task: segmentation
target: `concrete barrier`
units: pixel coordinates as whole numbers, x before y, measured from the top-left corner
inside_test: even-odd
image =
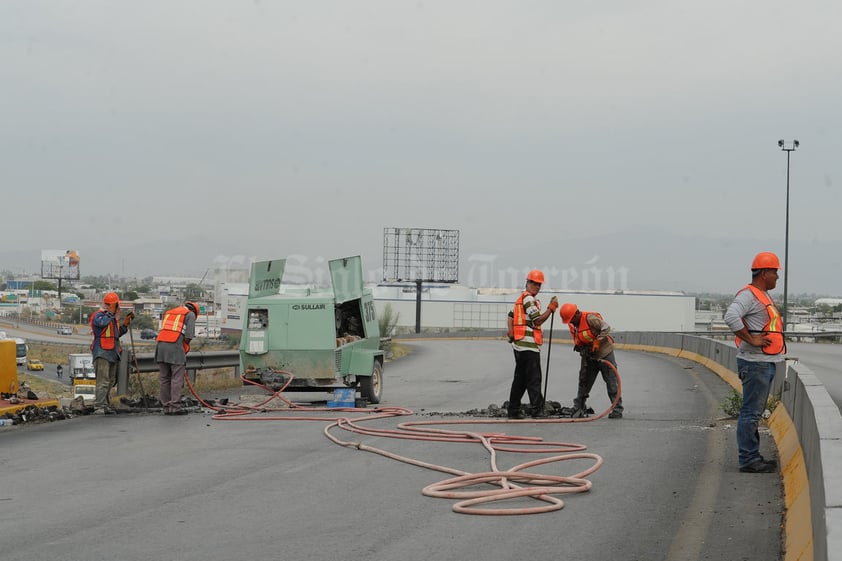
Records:
[[[842,561],[842,416],[823,385],[807,367],[794,361],[788,361],[779,368],[771,392],[779,398],[783,407],[777,407],[768,421],[778,449],[785,496],[785,561]],[[704,337],[671,333],[627,332],[613,334],[618,348],[661,353],[688,359],[708,367],[738,391],[742,389],[736,371],[736,348],[734,344]]]

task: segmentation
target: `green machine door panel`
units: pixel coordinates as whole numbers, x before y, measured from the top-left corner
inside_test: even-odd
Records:
[[[279,259],[252,263],[251,267],[249,283],[249,299],[253,298],[278,294],[281,284],[285,267],[286,259]]]
[[[363,276],[360,256],[354,256],[329,261],[329,265],[331,280],[336,302],[338,305],[351,300],[358,299],[362,296],[363,288]]]

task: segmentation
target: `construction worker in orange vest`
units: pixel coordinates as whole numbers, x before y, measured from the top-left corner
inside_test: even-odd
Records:
[[[110,406],[110,390],[116,384],[117,372],[122,350],[119,338],[127,332],[134,316],[133,312],[128,312],[121,322],[121,314],[119,296],[114,292],[109,292],[104,295],[101,309],[91,316],[90,323],[93,339],[91,348],[96,379],[94,414],[112,414],[116,412]]]
[[[529,413],[534,418],[547,416],[544,410],[544,398],[541,392],[541,373],[540,350],[543,340],[541,325],[553,314],[559,305],[555,295],[551,300],[545,312],[541,313],[539,301],[535,298],[544,282],[544,273],[539,270],[532,270],[527,275],[525,289],[515,303],[511,315],[511,332],[509,337],[513,348],[515,359],[515,368],[507,408],[507,416],[511,419],[524,419],[521,409],[521,400],[525,390],[528,395],[530,403]]]
[[[736,358],[737,370],[743,391],[742,402],[737,425],[737,435],[739,470],[748,473],[769,473],[777,471],[777,462],[773,459],[766,460],[759,452],[760,446],[758,426],[767,403],[771,385],[778,366],[785,360],[786,349],[781,314],[768,292],[775,288],[779,276],[780,262],[776,254],[769,252],[761,252],[756,255],[751,265],[752,281],[738,292],[726,311],[724,320],[737,337],[738,351]]]
[[[159,367],[160,397],[164,415],[180,415],[188,413],[181,405],[181,395],[186,369],[186,355],[189,350],[191,341],[195,335],[195,326],[199,311],[199,306],[193,302],[188,301],[184,305],[166,311],[157,337],[156,354],[156,361]]]
[[[574,401],[574,417],[587,416],[588,410],[586,402],[596,379],[597,374],[601,373],[606,385],[608,396],[612,404],[617,398],[617,403],[607,417],[614,419],[622,418],[624,409],[621,396],[618,398],[619,386],[615,372],[606,362],[616,367],[617,365],[613,350],[613,340],[609,335],[611,328],[603,319],[600,313],[592,312],[582,312],[574,303],[566,303],[561,306],[560,315],[563,322],[568,325],[574,344],[574,351],[579,352],[581,356],[577,395]]]

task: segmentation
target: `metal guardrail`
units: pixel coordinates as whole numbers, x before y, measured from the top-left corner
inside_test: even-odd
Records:
[[[239,369],[239,350],[231,350],[229,351],[192,351],[187,354],[187,360],[186,367],[188,371],[195,370],[222,368],[233,367]],[[159,370],[154,353],[137,353],[137,369],[141,372],[156,372]],[[131,352],[125,354],[131,354]]]
[[[192,351],[187,354],[186,370],[191,381],[195,381],[195,372],[204,369],[233,368],[233,375],[236,379],[240,374],[240,359],[239,350],[230,350],[226,351]],[[133,354],[131,350],[126,350],[122,356],[118,371],[118,381],[117,388],[119,393],[123,394],[128,392],[128,385],[129,373],[136,370],[142,373],[156,372],[160,371],[153,352],[137,353]],[[384,337],[380,340],[382,348],[390,344],[392,337]]]
[[[191,381],[195,381],[195,372],[202,369],[234,368],[233,377],[239,377],[240,363],[238,349],[229,351],[201,351],[189,352],[187,356],[186,369]],[[155,353],[138,353],[134,354],[129,350],[122,354],[118,372],[117,389],[119,393],[124,394],[128,392],[129,373],[136,370],[142,373],[159,372],[158,364],[155,360]]]

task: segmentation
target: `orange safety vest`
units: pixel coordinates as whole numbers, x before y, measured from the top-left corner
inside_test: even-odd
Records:
[[[183,333],[184,324],[186,315],[192,311],[184,306],[179,306],[165,312],[161,328],[156,339],[158,341],[171,343],[176,342]],[[189,344],[184,340],[183,345],[186,353],[189,349]]]
[[[524,291],[514,304],[513,333],[513,338],[517,341],[521,340],[526,336],[527,320],[524,311],[523,298],[530,293]],[[540,327],[532,326],[534,342],[538,345],[542,345],[542,331]]]
[[[774,303],[766,293],[753,285],[749,284],[737,293],[738,294],[744,290],[749,289],[753,294],[765,307],[769,317],[768,321],[764,326],[761,333],[767,336],[771,339],[771,343],[761,348],[764,354],[775,355],[786,352],[786,346],[782,326],[782,320],[779,311]],[[735,339],[735,345],[739,348],[741,339],[737,336]]]
[[[112,350],[119,346],[117,344],[119,330],[117,326],[116,318],[112,318],[110,322],[103,328],[99,335],[100,345],[103,350]],[[97,315],[104,312],[100,311],[91,315],[90,322],[91,332],[96,336],[96,331],[94,325],[94,321]],[[92,351],[95,343],[92,342],[90,347]],[[121,351],[119,347],[117,351]]]
[[[574,345],[577,346],[590,347],[597,338],[592,335],[592,330],[587,321],[588,315],[593,314],[601,320],[603,319],[600,313],[596,312],[582,312],[578,327],[574,327],[572,323],[567,324],[574,341]],[[607,338],[613,342],[613,340],[610,336]]]

